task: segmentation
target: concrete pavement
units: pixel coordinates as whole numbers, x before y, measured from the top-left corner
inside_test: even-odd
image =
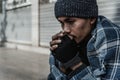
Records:
[[[39,53],[29,52],[18,50],[11,49],[5,48],[1,48],[0,46],[0,80],[47,80],[47,76],[49,73],[49,65],[48,63],[49,55],[41,54]]]

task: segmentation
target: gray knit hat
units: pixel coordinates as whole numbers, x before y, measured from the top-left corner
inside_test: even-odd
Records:
[[[98,8],[96,0],[57,0],[57,2],[55,4],[55,9],[54,7],[55,12],[55,16],[56,18],[64,16],[71,17],[77,17],[81,18],[79,17],[86,18],[97,17],[98,15]]]

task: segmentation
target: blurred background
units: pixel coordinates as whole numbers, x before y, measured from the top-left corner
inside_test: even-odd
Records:
[[[61,29],[60,25],[57,21],[54,16],[54,4],[56,0],[0,0],[0,80],[47,80],[47,76],[49,73],[49,53],[50,55],[49,47],[49,43],[51,40],[51,36],[56,33],[60,31]],[[118,25],[120,25],[120,0],[97,0],[99,8],[99,15],[103,15],[105,16],[113,22],[117,24]]]

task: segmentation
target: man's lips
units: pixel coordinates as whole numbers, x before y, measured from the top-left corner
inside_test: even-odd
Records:
[[[67,35],[72,39],[76,39],[77,37],[73,35]]]

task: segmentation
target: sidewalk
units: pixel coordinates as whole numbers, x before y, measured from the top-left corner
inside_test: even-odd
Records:
[[[49,62],[48,64],[49,55],[40,54],[40,53],[29,52],[18,50],[11,49],[5,48],[1,48],[0,46],[0,80],[47,80],[47,76],[49,73]]]

